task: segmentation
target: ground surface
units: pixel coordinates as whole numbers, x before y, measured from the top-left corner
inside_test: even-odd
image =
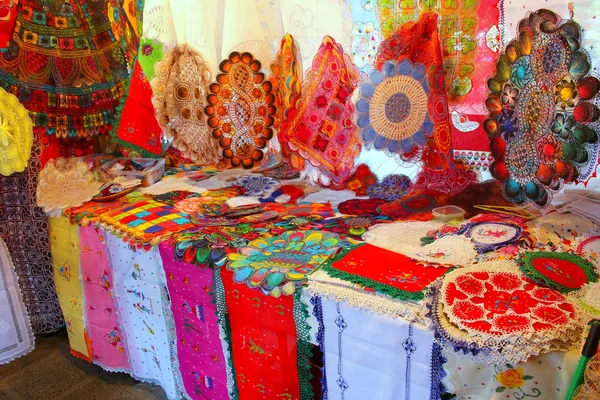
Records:
[[[113,373],[107,372],[96,366],[74,357],[69,353],[68,340],[64,329],[54,334],[36,336],[36,348],[31,353],[8,364],[0,366],[0,400],[111,400],[166,400],[165,392],[160,388],[136,381],[128,375],[121,373]]]

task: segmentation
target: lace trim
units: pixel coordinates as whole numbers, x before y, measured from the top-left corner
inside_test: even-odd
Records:
[[[432,346],[432,351],[430,364],[431,378],[430,400],[436,400],[441,399],[441,395],[446,392],[447,389],[443,382],[446,375],[446,370],[444,369],[444,365],[447,361],[442,352],[442,347],[438,343],[434,342]]]
[[[404,302],[395,300],[383,295],[371,292],[366,292],[365,290],[335,282],[329,282],[310,279],[306,289],[312,294],[333,301],[340,303],[345,303],[356,309],[367,311],[374,314],[384,315],[393,318],[403,318],[410,322],[411,321],[425,323],[425,320],[419,314],[419,306]]]
[[[293,313],[296,326],[297,342],[297,366],[299,378],[300,400],[310,400],[314,398],[314,394],[311,384],[311,380],[313,376],[310,370],[310,361],[312,354],[310,340],[310,327],[307,321],[309,317],[308,307],[301,299],[301,290],[296,290],[294,294]]]
[[[323,321],[323,316],[322,301],[319,296],[312,296],[310,299],[311,304],[313,305],[313,312],[312,312],[318,323],[318,329],[316,335],[316,340],[324,359],[326,354],[325,341],[325,329]],[[328,400],[328,391],[327,382],[326,367],[324,366],[321,370],[321,375],[320,379],[321,387],[321,400]]]
[[[420,249],[406,252],[405,254],[414,259],[430,263],[429,266],[440,266],[444,265],[468,267],[472,266],[476,261],[478,254],[471,240],[463,236],[444,236],[430,244],[424,246]]]
[[[443,223],[435,221],[421,222],[423,221],[402,221],[376,225],[370,227],[368,231],[362,235],[362,239],[369,244],[402,254],[409,251],[421,248],[421,238],[427,236],[432,231],[436,231],[442,227]]]

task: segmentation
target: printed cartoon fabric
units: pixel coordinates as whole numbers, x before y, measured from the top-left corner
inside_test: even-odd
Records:
[[[53,277],[52,258],[48,233],[48,226],[46,215],[36,204],[36,192],[38,175],[41,167],[40,158],[40,149],[35,142],[27,169],[22,173],[16,173],[9,176],[0,176],[0,237],[6,244],[10,252],[30,318],[34,333],[48,333],[56,331],[63,326],[64,322],[57,298]]]
[[[210,93],[207,97],[207,106],[205,110],[208,118],[207,122],[212,131],[213,137],[219,140],[219,144],[223,150],[223,157],[229,160],[233,167],[241,166],[246,169],[250,169],[264,157],[263,149],[267,146],[268,141],[273,137],[274,116],[276,112],[275,100],[272,83],[266,79],[265,74],[261,72],[262,64],[249,53],[232,52],[219,66],[221,72],[216,78],[216,82],[209,85]]]
[[[358,84],[360,74],[341,46],[330,35],[325,37],[302,86],[302,97],[296,100],[289,112],[289,116],[282,125],[282,134],[290,149],[319,169],[325,176],[321,181],[331,179],[338,185],[351,174],[354,161],[360,151],[360,143],[358,139],[356,127],[351,119],[355,109],[350,96]]]
[[[534,202],[542,206],[548,204],[553,193],[565,183],[585,181],[595,172],[600,143],[596,121],[600,115],[600,111],[596,105],[600,82],[596,77],[589,75],[591,67],[589,58],[582,46],[582,34],[579,25],[571,20],[561,20],[557,14],[547,10],[540,10],[526,16],[519,25],[517,38],[508,44],[496,67],[496,75],[489,82],[490,93],[486,101],[490,117],[485,123],[495,161],[490,169],[493,176],[502,182],[504,194],[515,203]]]
[[[77,2],[65,3],[59,1],[41,2],[30,0],[20,0],[17,6],[17,26],[8,49],[0,55],[0,85],[7,91],[17,96],[26,109],[30,111],[35,133],[44,141],[43,153],[55,154],[62,149],[67,153],[73,151],[65,138],[85,138],[108,133],[112,128],[117,105],[124,92],[123,87],[128,75],[127,64],[122,48],[118,45],[108,17],[108,0],[104,0],[84,5]],[[48,158],[42,155],[43,162]]]
[[[456,394],[456,400],[495,400],[536,398],[551,398],[564,396],[568,389],[574,373],[581,350],[572,350],[567,352],[551,352],[528,359],[526,362],[493,364],[488,366],[465,359],[460,354],[453,351],[443,351],[443,356],[447,360],[444,367],[448,372],[442,381],[448,392]]]
[[[278,298],[263,295],[247,286],[238,284],[233,281],[233,273],[224,268],[220,269],[223,284],[225,300],[231,328],[231,352],[236,375],[235,379],[239,392],[239,400],[281,398],[296,400],[300,399],[299,364],[308,363],[307,359],[298,359],[298,348],[296,326],[294,319],[294,296],[282,296]]]
[[[130,79],[128,89],[125,95],[122,99],[116,119],[116,124],[115,131],[120,147],[126,150],[130,150],[129,156],[133,157],[135,156],[142,157],[154,155],[161,155],[163,148],[163,136],[162,129],[158,124],[154,116],[154,109],[152,103],[152,91],[150,84],[141,67],[138,61],[136,61]]]
[[[35,341],[28,314],[23,301],[23,297],[20,289],[17,276],[7,246],[1,238],[0,241],[0,331],[2,334],[0,337],[0,365],[7,363],[28,353],[35,347]]]
[[[17,98],[0,87],[0,175],[8,176],[15,172],[23,172],[27,166],[31,153],[33,142],[33,138],[32,123],[27,111],[19,102]],[[0,4],[0,12],[2,12],[2,7]]]
[[[120,323],[114,296],[113,272],[110,261],[105,239],[101,231],[92,226],[80,227],[80,248],[81,278],[84,300],[84,315],[91,345],[91,359],[95,363],[110,371],[119,371],[130,372],[130,367],[125,340],[125,333]]]
[[[70,224],[69,219],[65,217],[55,217],[49,219],[49,231],[54,271],[54,279],[60,305],[65,319],[71,352],[75,356],[91,362],[90,341],[84,324],[82,289],[80,278],[80,260],[79,253],[80,243],[78,226]]]
[[[113,293],[125,336],[126,350],[129,356],[132,377],[159,384],[165,391],[169,399],[179,398],[175,377],[178,375],[176,353],[171,340],[173,330],[171,313],[167,304],[167,290],[162,262],[157,247],[150,252],[134,251],[114,235],[105,233],[106,244],[109,251],[113,275]]]
[[[435,345],[431,334],[421,325],[410,322],[401,318],[393,318],[350,307],[346,304],[320,298],[313,298],[311,302],[320,306],[321,314],[317,316],[321,331],[319,344],[324,355],[323,388],[328,398],[341,398],[349,400],[356,400],[368,398],[385,399],[440,399],[440,371],[435,370],[436,365],[441,368],[439,348]],[[378,337],[376,346],[373,341],[374,337]],[[373,387],[377,387],[377,391],[373,393]]]
[[[165,271],[177,337],[178,360],[181,374],[186,392],[192,399],[229,399],[228,392],[226,370],[226,363],[219,333],[219,327],[216,315],[216,308],[213,277],[213,270],[204,265],[191,264],[174,260],[174,249],[172,245],[165,242],[160,245],[160,251]]]
[[[326,263],[324,270],[331,276],[368,287],[396,298],[406,300],[419,300],[424,298],[424,291],[426,287],[449,270],[448,268],[438,268],[427,266],[401,254],[368,244],[358,246],[350,250],[344,251]]]

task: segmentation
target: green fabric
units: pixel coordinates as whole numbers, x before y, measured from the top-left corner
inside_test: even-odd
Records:
[[[307,321],[309,317],[309,313],[306,304],[302,303],[301,296],[302,291],[299,287],[294,294],[294,300],[293,313],[296,326],[297,340],[297,364],[300,394],[300,400],[309,400],[313,399],[314,395],[311,381],[313,376],[310,370],[310,361],[312,354],[310,340],[310,327]]]

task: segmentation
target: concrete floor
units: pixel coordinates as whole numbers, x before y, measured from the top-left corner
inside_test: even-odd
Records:
[[[139,382],[124,373],[111,373],[77,358],[70,354],[65,329],[53,334],[36,336],[36,349],[29,354],[0,367],[0,400],[94,400],[98,399],[107,400],[125,399],[138,400],[167,400],[162,388]]]

